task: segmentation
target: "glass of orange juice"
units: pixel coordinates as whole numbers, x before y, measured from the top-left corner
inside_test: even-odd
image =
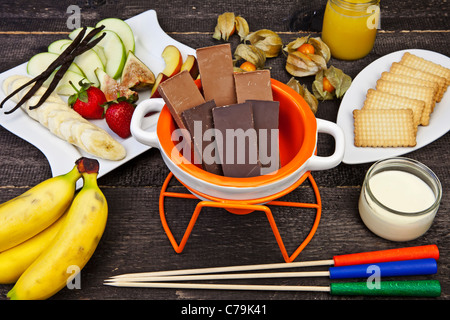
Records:
[[[330,47],[331,55],[335,58],[345,60],[355,60],[364,57],[372,50],[375,40],[380,19],[380,8],[379,4],[380,0],[328,0],[325,11],[323,22],[322,35],[322,40]]]

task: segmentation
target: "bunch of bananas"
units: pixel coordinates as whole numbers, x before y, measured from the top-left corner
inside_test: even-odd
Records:
[[[40,300],[47,299],[62,289],[75,275],[68,271],[75,266],[77,270],[81,270],[92,256],[105,229],[108,212],[106,199],[97,184],[97,179],[99,164],[97,160],[83,157],[77,160],[72,170],[65,174],[47,179],[19,196],[0,205],[0,283],[5,284],[16,283],[6,296],[13,300]],[[76,195],[76,183],[79,178],[83,178],[84,185]]]

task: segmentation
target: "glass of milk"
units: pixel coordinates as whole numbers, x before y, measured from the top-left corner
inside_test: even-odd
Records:
[[[377,161],[369,169],[364,180],[359,201],[359,210],[361,218],[367,227],[374,233],[383,238],[393,241],[407,241],[415,239],[424,234],[430,227],[438,210],[442,195],[442,186],[436,175],[425,165],[412,159],[400,157]]]

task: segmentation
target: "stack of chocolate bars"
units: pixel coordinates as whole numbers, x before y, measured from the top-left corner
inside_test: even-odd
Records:
[[[231,177],[252,177],[275,172],[279,167],[278,128],[279,102],[273,100],[269,70],[259,70],[248,72],[234,73],[230,43],[196,49],[202,87],[200,91],[190,74],[186,71],[180,72],[160,84],[158,90],[170,111],[181,133],[184,143],[182,148],[184,157],[190,154],[189,148],[193,148],[194,162],[202,165],[203,169],[211,173]]]

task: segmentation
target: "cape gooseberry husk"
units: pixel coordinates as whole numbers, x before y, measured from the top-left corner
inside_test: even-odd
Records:
[[[352,81],[351,77],[347,75],[340,69],[331,66],[331,67],[316,74],[315,79],[313,83],[312,88],[314,96],[320,100],[331,100],[335,98],[342,98],[345,93],[351,85]],[[323,78],[326,77],[335,90],[331,93],[323,89]]]
[[[318,101],[316,97],[307,89],[306,85],[302,84],[297,80],[293,77],[288,81],[287,85],[293,89],[302,96],[309,106],[311,110],[315,115],[318,109]]]
[[[264,66],[266,61],[266,57],[265,52],[255,46],[251,45],[243,44],[239,44],[236,48],[234,55],[235,60],[239,60],[243,59],[255,65],[257,69],[262,69]]]
[[[305,43],[311,44],[314,48],[314,54],[307,54],[310,56],[316,56],[314,55],[320,56],[324,59],[327,64],[331,57],[331,53],[329,47],[324,43],[320,37],[305,36],[297,39],[291,42],[286,46],[284,48],[285,51],[289,53],[297,50],[301,46]]]
[[[296,77],[303,77],[317,74],[321,70],[326,68],[326,62],[324,58],[320,56],[314,55],[310,55],[304,54],[299,51],[291,51],[288,55],[285,68],[290,74]]]
[[[236,16],[235,19],[235,21],[236,31],[239,36],[241,41],[244,40],[249,33],[249,26],[247,22],[244,18],[240,16]]]
[[[281,50],[283,45],[282,40],[278,34],[270,30],[266,29],[262,29],[251,33],[246,36],[245,40],[251,42],[249,43],[264,51],[266,55],[266,58],[270,58],[277,57]]]
[[[240,38],[242,42],[245,38],[249,33],[249,27],[247,22],[244,18],[240,16],[236,16],[233,12],[226,12],[218,16],[217,23],[213,36],[214,39],[228,41],[230,36],[236,32]]]
[[[218,16],[217,23],[213,36],[213,38],[217,39],[218,40],[222,39],[228,41],[229,37],[234,33],[235,29],[235,14],[232,12],[226,12]]]

